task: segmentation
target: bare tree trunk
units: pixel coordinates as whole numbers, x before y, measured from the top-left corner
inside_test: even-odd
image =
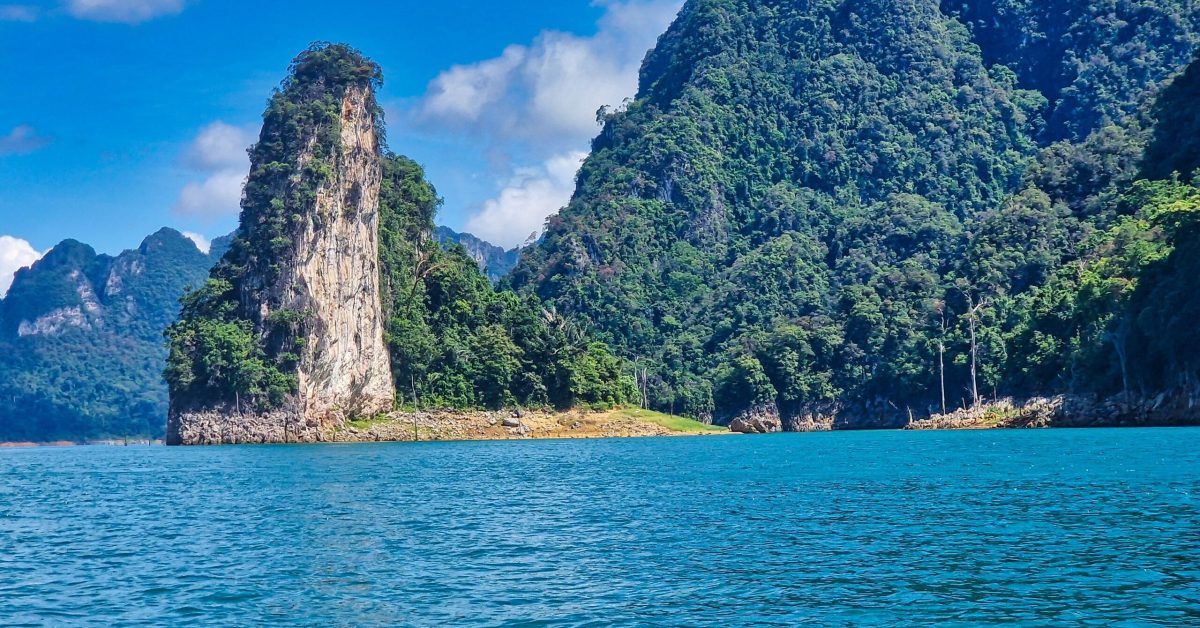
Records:
[[[970,374],[971,378],[971,389],[974,406],[978,406],[980,402],[977,381],[977,351],[976,328],[976,322],[973,317],[968,320],[970,332],[971,352]]]
[[[978,390],[977,374],[978,368],[978,354],[977,331],[981,311],[990,305],[987,298],[983,298],[977,303],[968,295],[971,307],[967,315],[970,337],[971,362],[970,367],[972,397],[974,406],[978,406],[981,400]]]
[[[1110,332],[1105,335],[1113,346],[1118,359],[1119,365],[1121,371],[1123,396],[1125,404],[1129,404],[1129,382],[1127,366],[1127,324],[1123,319],[1116,332]]]
[[[418,427],[419,409],[419,401],[415,386],[415,375],[410,375],[410,381],[414,402],[414,413],[413,417],[414,431],[414,442],[419,441],[419,431]]]
[[[941,317],[941,330],[942,334],[938,341],[939,349],[939,369],[942,415],[947,413],[944,359],[945,349],[945,342],[946,324],[944,311]]]
[[[946,414],[947,410],[946,397],[945,376],[944,359],[944,344],[939,343],[939,369],[940,381],[941,405],[942,413]]]

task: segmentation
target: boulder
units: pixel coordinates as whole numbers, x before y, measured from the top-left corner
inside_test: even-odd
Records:
[[[765,406],[766,405],[753,408],[734,418],[729,424],[729,430],[736,433],[751,434],[762,434],[783,432],[783,425],[778,410],[773,405]]]

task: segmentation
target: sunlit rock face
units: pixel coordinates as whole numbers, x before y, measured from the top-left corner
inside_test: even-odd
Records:
[[[252,163],[237,243],[214,272],[214,278],[232,278],[239,319],[250,323],[267,358],[281,362],[284,355],[296,381],[290,397],[268,410],[235,395],[232,399],[173,392],[166,439],[169,444],[200,444],[316,441],[350,419],[392,410],[395,396],[390,357],[384,338],[385,321],[380,297],[379,212],[382,165],[381,119],[371,80],[339,82],[303,74],[303,70],[288,82],[289,96],[320,104],[320,116],[305,118],[308,127],[279,116],[278,101],[268,110],[260,142],[284,146],[272,154],[252,149]],[[268,191],[267,202],[251,197],[251,188]]]
[[[305,418],[324,420],[335,414],[368,415],[391,409],[394,395],[389,355],[383,339],[384,322],[380,300],[378,249],[378,213],[381,176],[380,151],[374,112],[374,99],[367,88],[350,88],[343,99],[339,164],[332,184],[318,192],[316,205],[296,243],[295,265],[282,282],[280,301],[294,310],[312,312],[309,340],[300,359],[300,409]]]

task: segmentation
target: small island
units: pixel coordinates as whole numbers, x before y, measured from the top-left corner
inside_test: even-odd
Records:
[[[700,423],[659,414],[617,410],[641,399],[635,382],[605,345],[533,299],[498,291],[461,246],[443,250],[434,237],[433,217],[440,199],[415,162],[388,152],[382,138],[382,113],[374,93],[383,76],[378,66],[347,45],[319,43],[301,54],[268,106],[258,143],[251,150],[251,173],[244,192],[239,230],[203,287],[185,295],[180,320],[168,329],[170,406],[166,442],[171,445],[530,436],[629,436],[711,431]],[[391,414],[400,404],[460,411],[435,413]],[[494,413],[513,407],[548,409],[513,420]],[[579,407],[608,413],[568,413]]]

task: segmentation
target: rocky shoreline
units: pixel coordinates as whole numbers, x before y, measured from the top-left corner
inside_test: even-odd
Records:
[[[910,422],[904,429],[914,430],[1009,429],[1113,427],[1159,427],[1200,425],[1200,399],[1195,394],[1184,392],[1165,392],[1154,396],[1129,398],[1120,395],[1106,398],[1084,395],[1060,395],[1049,397],[1037,397],[1019,401],[1005,398],[974,407]]]
[[[334,442],[505,440],[594,438],[620,438],[715,434],[724,432],[716,429],[701,431],[679,431],[638,416],[638,411],[592,412],[580,410],[564,412],[526,411],[516,412],[439,411],[412,413],[392,413],[380,419],[350,422],[332,431],[329,436]]]
[[[394,412],[364,419],[331,418],[325,421],[301,420],[298,413],[283,411],[253,415],[217,411],[188,413],[186,420],[170,423],[166,442],[170,445],[218,445],[292,443],[326,443],[603,438],[617,438],[715,434],[730,433],[727,429],[642,410],[574,411],[557,412],[541,411],[469,411],[436,410],[417,412]]]

